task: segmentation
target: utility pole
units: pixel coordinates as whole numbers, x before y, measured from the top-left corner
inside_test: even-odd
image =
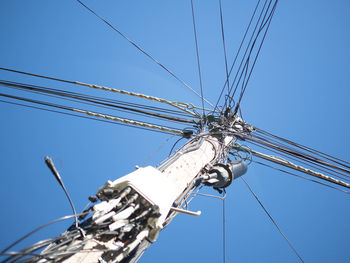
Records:
[[[182,147],[156,168],[151,166],[139,168],[135,171],[114,181],[109,181],[97,191],[96,196],[88,198],[96,204],[85,210],[79,217],[79,223],[72,226],[53,242],[48,245],[41,253],[39,258],[34,256],[28,261],[37,262],[45,262],[49,261],[70,263],[71,262],[87,263],[94,262],[136,262],[145,250],[151,243],[155,242],[160,231],[169,224],[178,213],[182,213],[190,215],[197,215],[201,213],[181,209],[182,204],[201,183],[218,189],[227,187],[233,179],[245,173],[247,169],[246,163],[240,159],[232,164],[222,162],[226,159],[233,137],[222,135],[215,137],[206,131],[194,136]]]
[[[107,262],[116,263],[137,262],[144,252],[157,238],[161,230],[167,226],[178,213],[182,213],[198,217],[201,211],[193,212],[183,208],[184,203],[196,188],[202,185],[210,186],[219,191],[230,185],[233,180],[244,174],[247,170],[247,165],[244,159],[254,156],[340,186],[350,188],[350,184],[332,177],[330,173],[324,174],[319,171],[315,171],[277,156],[273,156],[258,152],[241,145],[237,141],[255,140],[259,142],[259,136],[253,137],[253,132],[264,132],[246,123],[238,115],[233,116],[229,108],[221,117],[207,115],[205,121],[206,129],[196,134],[184,129],[182,136],[190,140],[187,143],[157,167],[139,167],[134,171],[114,181],[107,181],[103,186],[99,188],[95,196],[88,197],[92,204],[81,213],[77,214],[61,179],[52,162],[47,157],[46,162],[67,195],[74,211],[75,223],[58,237],[41,241],[19,252],[9,256],[4,262],[8,261],[15,262],[25,256],[27,262],[38,262],[42,263],[51,262],[78,263]],[[327,168],[350,173],[346,166],[341,160],[328,156],[322,159],[316,158],[322,154],[316,152],[313,156],[280,144],[275,141],[261,141],[261,145],[267,145],[282,152],[289,152],[291,156],[299,156],[313,163],[318,163]],[[245,158],[240,156],[238,152],[250,154]],[[236,159],[232,162],[228,157],[230,153]],[[40,254],[33,253],[39,249],[43,249]],[[291,142],[295,147],[306,148]],[[3,251],[8,251],[16,242]]]

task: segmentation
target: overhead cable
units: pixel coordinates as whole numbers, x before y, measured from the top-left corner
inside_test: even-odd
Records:
[[[259,199],[252,189],[244,178],[245,177],[241,177],[243,181],[249,190],[250,192],[262,208],[267,215],[271,221],[275,226],[288,244],[289,246],[293,251],[299,259],[300,261],[304,263],[303,259],[288,239],[271,215]]]
[[[245,49],[245,51],[242,58],[241,57],[241,61],[237,70],[230,88],[229,93],[228,93],[224,103],[224,109],[227,105],[228,101],[229,98],[231,104],[233,100],[233,95],[231,95],[233,87],[234,87],[238,76],[241,71],[241,68],[242,66],[248,51],[251,46],[251,43],[254,37],[260,21],[265,9],[268,0],[265,0],[265,2],[261,10],[254,28],[248,43]],[[239,83],[240,79],[239,79],[236,86],[234,91],[233,92],[234,95],[235,93]],[[245,61],[249,60],[249,54],[248,57]],[[231,75],[231,71],[232,73],[231,69],[229,75]],[[245,71],[243,70],[241,74]]]
[[[322,185],[347,194],[350,194],[350,192],[333,186],[322,182],[305,177],[291,172],[286,170],[275,167],[255,160],[252,160],[252,162],[256,163],[263,166],[274,169],[281,172],[294,176],[308,181]]]
[[[287,160],[277,156],[273,156],[261,153],[251,149],[245,148],[247,147],[239,146],[236,142],[233,147],[234,149],[249,152],[255,156],[267,160],[290,168],[316,177],[344,187],[349,188],[350,188],[350,184],[334,178],[312,170],[293,163]]]
[[[181,79],[166,67],[158,61],[152,56],[138,45],[127,37],[120,31],[105,19],[99,15],[94,11],[86,5],[79,0],[75,0],[79,3],[93,14],[110,27],[121,36],[136,48],[145,55],[165,70],[172,76],[177,80],[184,86],[190,90],[195,94],[205,101],[211,106],[214,107],[212,106],[214,105],[204,98],[193,89]]]
[[[194,34],[195,42],[195,46],[197,61],[198,70],[200,86],[202,102],[203,112],[203,118],[205,114],[204,109],[204,104],[203,89],[202,78],[201,73],[200,62],[198,46],[197,32],[196,27],[194,11],[193,0],[191,0],[191,4],[192,18]]]
[[[224,91],[225,87],[228,83],[228,80],[230,76],[237,59],[244,42],[247,34],[249,30],[257,9],[259,5],[261,0],[258,0],[257,4],[251,17],[248,25],[246,29],[243,37],[240,43],[240,45],[237,51],[232,65],[228,74],[229,76],[226,80],[221,91],[215,106],[214,108],[214,112],[217,109],[218,105]],[[228,94],[230,93],[228,89]],[[229,89],[229,84],[228,87]]]
[[[311,148],[297,143],[292,141],[278,136],[264,130],[254,127],[254,129],[255,131],[272,137],[292,145],[306,151],[313,153],[317,155],[325,158],[336,163],[348,168],[350,168],[350,162],[348,162],[339,158],[333,156],[316,150]]]
[[[176,102],[171,101],[160,98],[139,93],[123,90],[116,89],[98,85],[85,83],[77,81],[66,80],[58,78],[36,74],[26,72],[2,67],[0,67],[0,71],[1,70],[17,73],[31,76],[41,78],[57,81],[71,84],[83,86],[91,88],[96,89],[122,94],[136,97],[154,101],[161,103],[164,103],[177,108],[185,112],[194,116],[198,116],[197,114],[191,111],[191,109],[203,109],[198,107],[197,107],[190,103]],[[208,109],[204,109],[204,110],[209,111]]]
[[[151,129],[143,127],[134,126],[122,123],[120,123],[103,119],[100,119],[87,116],[83,116],[78,114],[74,114],[72,113],[59,111],[42,107],[35,106],[19,103],[2,100],[0,100],[0,102],[15,105],[30,108],[40,110],[56,113],[58,113],[64,115],[76,117],[86,119],[91,120],[108,123],[110,124],[123,126],[126,127],[140,129],[148,131],[166,134],[173,134],[171,133],[165,132],[158,130]]]
[[[5,81],[0,80],[0,85],[12,88],[17,88],[45,95],[52,94],[56,97],[64,99],[65,98],[71,98],[75,101],[77,100],[82,103],[107,108],[117,109],[117,110],[130,112],[137,113],[141,114],[174,121],[178,122],[189,123],[194,123],[194,121],[192,120],[182,118],[169,115],[165,115],[160,113],[142,110],[136,108],[148,108],[159,111],[160,110],[167,112],[165,109],[155,108],[145,106],[141,106],[138,104],[129,103],[121,102],[115,100],[107,99],[102,98],[73,92],[64,91],[56,89],[49,88],[41,86],[32,85],[21,83]],[[133,107],[125,106],[122,105],[129,105]],[[171,114],[174,111],[170,111]]]
[[[262,29],[266,24],[267,22],[267,26],[264,34],[260,44],[256,55],[255,56],[253,64],[251,68],[247,79],[245,83],[244,82],[244,87],[243,87],[237,103],[236,108],[238,108],[244,94],[250,78],[253,70],[255,66],[257,59],[260,53],[261,49],[266,37],[266,35],[270,26],[272,19],[273,16],[275,12],[278,1],[279,0],[276,0],[271,12],[268,19],[265,23],[261,28]]]
[[[91,111],[74,108],[56,104],[41,101],[28,99],[26,98],[0,93],[0,96],[6,97],[10,98],[29,102],[43,105],[51,107],[59,108],[64,110],[71,111],[91,116],[105,119],[113,121],[120,122],[131,125],[141,126],[142,127],[149,128],[171,133],[182,136],[182,131],[180,130],[175,129],[163,126],[155,125],[156,124],[147,123],[129,119],[125,119],[100,113],[93,112]]]

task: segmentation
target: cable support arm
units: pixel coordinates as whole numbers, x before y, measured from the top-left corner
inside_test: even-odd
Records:
[[[301,166],[293,163],[281,157],[277,156],[273,156],[261,153],[257,151],[247,148],[236,143],[234,143],[232,147],[234,149],[238,151],[246,152],[258,157],[266,160],[292,169],[300,172],[305,173],[323,180],[342,186],[348,188],[350,188],[350,184],[349,184],[345,182],[334,178],[323,174],[324,173],[317,172]]]

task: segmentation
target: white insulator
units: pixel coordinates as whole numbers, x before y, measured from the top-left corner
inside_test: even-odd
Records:
[[[149,230],[147,229],[142,231],[136,236],[136,238],[132,243],[131,242],[127,248],[128,249],[128,253],[132,252],[139,244],[140,242],[148,236]]]
[[[94,205],[93,209],[96,213],[93,215],[93,219],[94,221],[97,217],[98,218],[107,213],[117,206],[120,202],[121,200],[120,196],[119,198],[110,200],[108,201],[102,201],[101,203]]]
[[[102,201],[102,202],[93,206],[93,209],[95,212],[104,210],[108,206],[108,202],[106,201]]]
[[[116,257],[116,262],[119,262],[124,259],[124,257],[129,255],[141,242],[142,240],[146,238],[149,232],[149,229],[141,231],[136,237],[135,240],[122,250],[124,251]]]
[[[113,220],[116,221],[126,219],[138,208],[138,204],[137,206],[130,206],[117,214],[114,217],[113,215]]]
[[[97,224],[99,224],[110,218],[116,214],[114,211],[112,211],[96,219],[95,222]]]
[[[129,221],[127,220],[119,220],[109,225],[110,232],[111,231],[113,231],[118,229],[126,225]]]
[[[111,250],[118,250],[124,246],[124,243],[120,241],[118,241],[114,243],[108,245],[108,248]]]
[[[134,224],[128,224],[124,226],[121,230],[121,232],[125,232],[126,233],[131,231],[135,226]]]

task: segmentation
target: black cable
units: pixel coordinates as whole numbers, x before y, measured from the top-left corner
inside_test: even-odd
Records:
[[[24,101],[28,102],[42,105],[52,107],[75,112],[80,109],[69,107],[62,105],[55,104],[41,101],[35,100],[30,99],[22,97],[14,96],[6,94],[0,93],[0,96]],[[167,126],[162,126],[164,127],[175,130],[175,128]],[[152,123],[147,123],[145,124],[155,125],[157,125]],[[111,116],[111,117],[115,117],[120,118],[116,116]],[[138,120],[134,120],[132,121],[136,121]],[[100,114],[102,113],[97,113]],[[181,132],[180,130],[179,132]]]
[[[322,182],[305,177],[288,171],[272,166],[258,161],[252,160],[252,162],[268,167],[284,173],[300,178],[305,180],[319,184],[333,189],[347,194],[350,194],[350,192],[342,189],[340,188],[335,187]]]
[[[229,92],[230,83],[229,85],[229,80],[228,65],[227,60],[226,47],[224,33],[224,27],[223,20],[222,7],[221,0],[219,0],[219,5],[220,17],[221,31],[223,47],[224,54],[225,66],[226,74],[227,88]]]
[[[264,146],[258,144],[253,142],[250,142],[251,144],[267,150],[269,151],[280,155],[303,164],[318,170],[326,173],[327,174],[332,175],[346,181],[350,182],[350,180],[349,179],[342,176],[343,175],[348,176],[344,174],[329,168],[322,165],[314,165],[301,160],[290,156],[286,154],[276,151]]]
[[[225,100],[224,107],[225,108],[227,104],[227,99],[230,98],[230,103],[232,103],[234,97],[230,96],[231,93],[240,71],[246,55],[248,51],[258,26],[265,9],[266,5],[268,0],[265,0],[265,2],[260,12],[259,16],[252,33],[246,48],[242,58],[239,66],[237,70],[232,84],[231,85],[230,90],[228,96]],[[237,88],[237,85],[233,93],[234,95]],[[230,73],[231,75],[231,70]],[[271,0],[270,1],[271,3]]]
[[[246,69],[247,72],[248,70],[248,66],[250,58],[258,39],[260,34],[262,31],[265,19],[268,12],[269,11],[272,0],[270,0],[260,25],[257,33],[255,36],[254,40],[249,49],[249,44],[247,48],[250,50],[245,63]],[[255,56],[255,58],[249,74],[248,79],[249,80],[251,73],[255,65],[255,63],[259,54],[267,32],[267,30],[266,30],[262,41],[261,42],[257,53]],[[244,71],[244,68],[237,83],[235,89],[231,98],[233,98],[240,82],[240,80]],[[239,103],[236,103],[236,107],[234,111],[234,113],[236,113],[239,107]],[[265,6],[264,4],[264,7],[262,11],[261,10],[261,14],[263,13]],[[240,100],[242,96],[239,97],[239,102],[241,101]],[[259,19],[257,23],[256,25],[260,24],[259,23]],[[254,32],[253,31],[252,37],[254,36]],[[228,103],[231,104],[231,101]],[[260,19],[261,15],[259,18]]]
[[[94,11],[79,0],[75,0],[106,24],[110,27],[121,36],[136,48],[142,53],[145,55],[165,70],[183,85],[194,93],[201,98],[206,101],[209,105],[213,106],[212,104],[205,99],[188,85],[181,79],[178,77],[171,71],[166,67],[159,62],[148,53],[140,47],[134,42],[132,41],[127,37],[120,31],[110,23]]]
[[[194,13],[193,0],[191,0],[192,19],[193,23],[194,36],[195,40],[195,45],[197,61],[198,70],[199,76],[200,86],[202,102],[203,113],[203,117],[202,117],[203,119],[205,114],[204,110],[203,89],[201,73],[200,62],[198,46],[197,34],[196,30],[195,17]]]
[[[329,165],[329,163],[323,161],[303,153],[299,153],[294,150],[293,149],[289,150],[285,148],[274,144],[268,141],[263,141],[247,135],[238,133],[233,133],[231,134],[239,137],[239,138],[250,141],[250,143],[257,146],[268,150],[272,152],[281,154],[281,155],[304,164],[340,178],[344,180],[349,181],[350,176],[342,172],[341,168],[334,165]],[[274,149],[280,152],[277,152],[272,149]],[[337,169],[340,170],[341,171],[337,171]],[[299,160],[294,159],[298,158]],[[318,166],[314,166],[314,164]]]
[[[247,34],[249,30],[257,9],[259,5],[261,0],[258,0],[257,4],[251,17],[248,25],[245,31],[244,35],[242,39],[239,47],[236,54],[232,65],[229,72],[229,78],[230,76],[237,59],[244,42]],[[227,79],[224,84],[223,87],[216,103],[215,108],[214,106],[214,111],[216,110],[219,102],[223,93],[225,87],[227,83]]]
[[[269,17],[268,20],[267,27],[264,34],[261,42],[256,55],[252,66],[250,70],[249,75],[243,89],[242,90],[237,104],[236,107],[239,107],[241,101],[244,94],[249,81],[253,70],[255,66],[256,62],[261,50],[261,48],[263,44],[272,20],[272,18],[275,12],[278,1],[279,0],[276,0]],[[264,27],[266,23],[262,26]]]
[[[43,78],[56,81],[63,82],[71,84],[75,84],[76,86],[77,82],[75,81],[65,80],[57,78],[47,76],[36,74],[25,72],[17,70],[1,67],[0,66],[0,70],[8,71],[10,72],[22,74],[26,75],[31,76],[42,78]]]
[[[321,163],[321,161],[325,161],[307,153],[291,147],[292,146],[286,145],[273,139],[267,138],[263,135],[257,136],[253,134],[250,136],[256,139],[255,142],[265,145],[270,148],[269,150],[273,152],[277,152],[270,149],[272,148],[275,149],[280,152],[285,152],[286,154],[294,156],[299,159],[306,160],[313,163],[317,164],[319,166],[324,167],[329,170],[343,175],[347,177],[350,177],[350,176],[338,171],[336,171],[328,167],[326,167],[328,164],[327,160],[326,163]],[[260,144],[259,147],[261,147]]]
[[[48,222],[36,228],[22,237],[11,244],[0,252],[0,254],[4,253],[10,249],[11,248],[23,241],[25,239],[37,232],[46,227],[55,223],[69,219],[75,217],[75,215],[68,215],[63,217],[62,217]],[[79,214],[77,215],[79,216],[89,214],[92,212],[84,212]]]
[[[350,168],[350,166],[346,165],[347,164],[349,164],[350,165],[350,162],[348,162],[339,158],[333,157],[335,156],[329,155],[327,154],[311,148],[297,143],[284,138],[278,136],[263,130],[258,128],[254,127],[254,130],[280,140],[299,148],[303,150],[311,152],[317,155],[322,156],[327,159],[334,162],[339,164],[345,167]]]
[[[349,174],[350,174],[350,170],[341,167],[328,162],[317,158],[310,155],[306,153],[302,153],[294,150],[290,150],[286,148],[275,145],[272,143],[263,141],[255,138],[251,136],[245,136],[245,138],[251,141],[253,141],[266,146],[296,157],[302,159],[315,163],[333,171],[335,171],[330,168],[336,169],[343,172],[337,172],[338,173],[343,175],[347,177],[350,177],[348,174]],[[346,174],[342,173],[345,172]]]
[[[102,98],[93,96],[91,99],[88,95],[73,92],[63,91],[55,89],[52,89],[45,87],[20,83],[5,81],[0,81],[0,85],[2,85],[11,88],[15,87],[26,90],[30,90],[39,92],[44,93],[54,94],[58,96],[65,97],[74,98],[75,100],[91,102],[86,104],[92,105],[91,103],[98,105],[103,105],[114,109],[118,109],[125,112],[125,110],[127,111],[139,113],[146,115],[174,121],[178,122],[189,123],[194,123],[194,121],[192,120],[185,119],[178,117],[147,111],[133,108],[112,103],[103,101],[109,101]]]
[[[174,148],[175,148],[176,144],[181,141],[184,137],[182,137],[178,139],[173,145],[169,153],[168,157],[170,157]]]
[[[300,261],[304,263],[304,262],[300,255],[299,254],[288,239],[287,238],[281,229],[278,225],[276,221],[274,220],[270,214],[266,209],[254,192],[247,182],[243,177],[241,177],[243,181],[248,188],[250,192],[254,197],[259,204],[263,209],[264,211],[268,216],[272,222],[278,230],[290,247],[296,255],[300,260]]]
[[[227,262],[226,261],[226,219],[225,202],[226,191],[227,190],[223,189],[224,193],[224,198],[222,198],[222,214],[223,234],[223,263]]]
[[[84,101],[80,101],[80,99],[76,98],[71,99],[57,95],[51,95],[44,93],[39,92],[37,91],[29,90],[18,87],[11,87],[11,88],[20,90],[24,90],[24,91],[49,97],[58,98],[64,100],[82,103],[82,104],[96,106],[107,109],[111,109],[130,114],[147,117],[149,118],[151,117],[157,119],[162,120],[166,119],[168,121],[179,124],[185,125],[185,123],[182,123],[178,121],[175,121],[169,118],[166,118],[158,117],[157,114],[151,114],[154,116],[150,116],[150,114],[144,113],[140,113],[133,111],[123,110],[117,106],[111,105],[113,106],[103,105],[103,103],[96,103],[98,104],[91,103]]]
[[[86,87],[94,86],[98,87],[97,85],[91,84],[86,84],[81,82],[75,81],[66,80],[42,75],[25,72],[7,68],[4,68],[0,67],[0,70],[8,71],[20,74],[27,75],[35,77],[47,79],[56,81],[66,83],[83,86]],[[192,117],[192,116],[181,111],[176,110],[166,109],[158,107],[143,105],[135,103],[132,103],[132,104],[136,106],[136,105],[140,107],[138,108],[148,109],[152,109],[164,112],[171,113],[176,113],[183,116]],[[131,103],[129,103],[121,101],[109,99],[102,99],[105,101],[110,101],[126,105]],[[89,97],[98,98],[100,97],[98,97],[89,95],[91,96]],[[71,93],[69,92],[67,91],[67,93]]]
[[[112,124],[117,125],[133,128],[140,129],[148,131],[166,134],[168,134],[175,135],[171,133],[158,130],[151,129],[143,127],[135,126],[122,123],[115,122],[103,119],[99,119],[91,117],[78,115],[79,114],[74,114],[70,113],[62,112],[50,109],[43,108],[29,105],[18,103],[8,101],[0,100],[0,102],[26,107],[45,111],[57,113],[65,115],[77,117],[86,119],[98,121]]]

